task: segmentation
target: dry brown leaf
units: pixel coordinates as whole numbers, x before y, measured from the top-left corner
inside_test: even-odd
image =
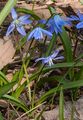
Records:
[[[15,49],[13,45],[12,40],[10,39],[4,43],[2,43],[2,39],[4,41],[2,38],[0,41],[0,70],[6,65],[12,62],[14,60],[12,59],[15,53]]]
[[[63,13],[63,12],[59,7],[61,6],[67,8],[65,7],[71,6],[76,13],[79,9],[82,13],[83,9],[83,4],[82,6],[78,0],[63,0],[65,1],[61,0],[56,0],[58,1],[54,3],[50,0],[48,0],[44,3],[45,4],[41,6],[37,4],[34,5],[34,12],[41,18],[42,18],[46,19],[50,17],[50,13],[48,9],[47,8],[48,5],[54,4],[56,9],[57,13]],[[26,2],[22,1],[23,2],[19,2],[21,3],[16,6],[18,7],[22,7],[27,9],[27,8],[31,10],[32,10],[33,6],[33,4],[27,4]]]
[[[6,100],[4,100],[0,99],[0,106],[4,108],[7,108],[8,106],[8,104]]]

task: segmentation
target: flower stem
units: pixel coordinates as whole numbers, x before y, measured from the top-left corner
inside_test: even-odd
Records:
[[[25,63],[25,61],[23,61],[24,72],[25,72],[27,83],[28,87],[29,99],[31,103],[31,92],[30,83],[27,71]]]

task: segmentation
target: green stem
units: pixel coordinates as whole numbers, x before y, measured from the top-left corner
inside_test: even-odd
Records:
[[[61,86],[60,91],[59,106],[59,120],[64,120],[64,99],[63,90],[63,86]]]
[[[1,25],[11,10],[16,4],[18,0],[8,0],[8,1],[3,9],[0,14],[0,25]]]
[[[31,91],[29,78],[26,67],[25,62],[23,60],[23,65],[26,77],[28,86],[29,95],[29,99],[31,102]]]
[[[35,0],[33,0],[32,12],[33,10],[34,12]]]

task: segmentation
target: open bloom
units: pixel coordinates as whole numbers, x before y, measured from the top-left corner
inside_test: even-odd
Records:
[[[60,59],[64,59],[64,57],[63,56],[58,56],[59,53],[59,50],[57,50],[53,54],[47,57],[38,58],[38,59],[36,59],[36,62],[38,62],[38,61],[42,61],[43,64],[47,64],[47,65],[52,66],[54,63],[53,63],[53,60],[60,60]],[[58,56],[58,57],[57,57]]]
[[[79,22],[76,26],[77,29],[83,28],[83,14],[78,11],[77,14],[77,15],[78,16],[72,15],[69,17],[67,18],[71,21],[79,21]]]
[[[47,30],[51,32],[51,33],[56,32],[56,34],[63,32],[62,31],[62,27],[66,25],[70,26],[70,21],[66,20],[65,20],[59,15],[55,15],[55,16],[49,19],[48,22],[45,20],[40,20],[39,22],[43,24],[46,24],[47,26]]]
[[[50,32],[39,27],[38,27],[33,30],[32,31],[29,35],[28,37],[28,41],[29,40],[34,38],[36,40],[40,40],[44,38],[44,35],[46,35],[50,37],[52,37],[52,33],[50,33]]]
[[[24,29],[23,25],[30,24],[32,21],[28,19],[30,16],[31,15],[25,15],[18,18],[17,14],[14,8],[11,10],[11,13],[13,20],[9,26],[6,33],[6,36],[10,35],[11,32],[16,28],[19,33],[24,36],[26,35],[25,29]]]

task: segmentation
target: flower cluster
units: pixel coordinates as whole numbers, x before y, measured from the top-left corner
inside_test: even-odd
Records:
[[[45,24],[46,28],[45,26],[46,29],[44,29],[39,26],[33,29],[30,33],[27,38],[28,41],[32,39],[40,41],[40,40],[44,39],[44,36],[48,36],[50,39],[55,31],[55,35],[56,34],[63,32],[62,28],[65,26],[69,26],[71,25],[71,21],[76,20],[78,20],[82,22],[83,18],[83,16],[79,13],[78,12],[78,16],[70,16],[70,18],[66,19],[66,20],[61,17],[60,15],[56,15],[52,17],[47,21],[48,20],[39,20],[39,23],[44,24]],[[11,15],[13,19],[13,20],[9,26],[6,33],[6,36],[10,35],[13,30],[16,29],[17,29],[17,30],[22,36],[26,36],[26,32],[24,28],[24,25],[31,24],[32,22],[32,20],[30,20],[30,15],[24,15],[20,17],[19,18],[14,8],[11,11]],[[41,61],[42,61],[43,64],[46,64],[50,66],[53,65],[53,60],[57,60],[65,58],[62,56],[58,56],[59,52],[59,50],[56,50],[53,54],[47,57],[38,58],[36,61],[36,62]],[[79,26],[81,25],[77,25],[77,27]],[[81,24],[83,23],[78,23]]]

